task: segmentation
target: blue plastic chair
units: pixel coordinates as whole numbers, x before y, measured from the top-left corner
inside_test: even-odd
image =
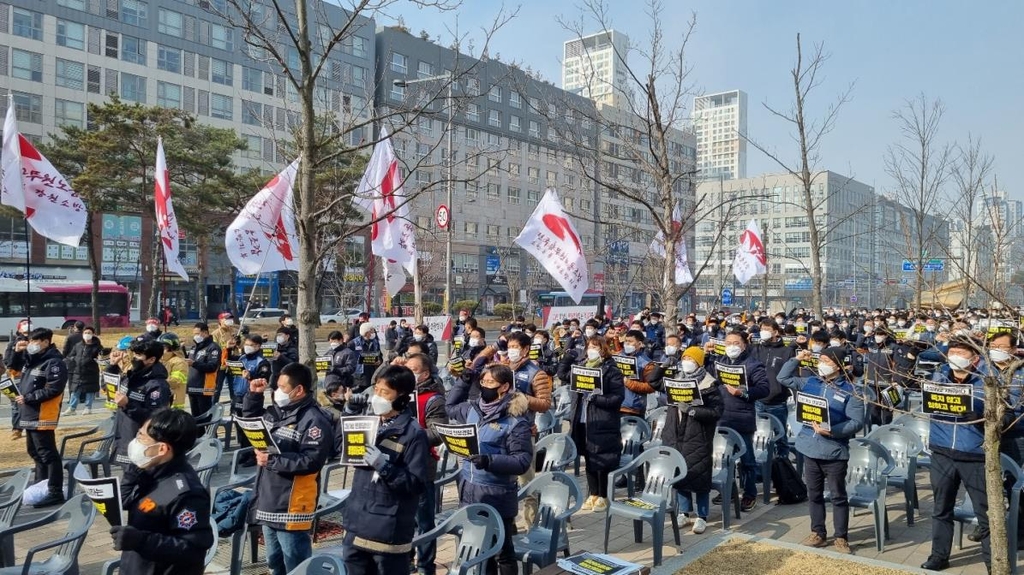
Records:
[[[728,529],[730,524],[730,515],[729,510],[730,502],[734,507],[735,516],[738,520],[741,516],[741,504],[738,487],[736,483],[736,470],[738,461],[746,452],[746,446],[741,436],[731,428],[718,426],[713,442],[712,465],[712,487],[721,493],[722,497],[723,529]]]
[[[453,561],[446,572],[461,575],[472,573],[482,573],[485,565],[488,560],[497,556],[504,542],[504,526],[502,518],[492,506],[484,504],[471,504],[457,510],[434,529],[415,538],[412,543],[412,548],[417,548],[427,542],[448,534],[457,535],[458,540]]]
[[[583,501],[582,494],[575,480],[563,471],[541,473],[520,490],[518,495],[519,501],[531,496],[540,500],[535,522],[525,534],[517,535],[514,540],[517,558],[523,563],[525,574],[530,575],[534,565],[543,568],[555,563],[559,550],[567,557],[569,553],[569,540],[565,527],[570,517],[581,508]]]
[[[890,424],[878,427],[869,434],[867,438],[876,441],[887,449],[894,462],[894,466],[887,478],[887,484],[902,489],[905,501],[905,510],[907,518],[907,525],[911,527],[914,523],[914,511],[918,506],[918,494],[916,482],[917,464],[917,458],[923,447],[920,438],[912,428]]]
[[[13,540],[13,535],[10,531],[15,518],[21,508],[23,495],[28,483],[32,471],[27,468],[18,470],[5,481],[0,487],[0,566],[7,567],[14,565],[15,554]]]
[[[65,502],[61,507],[39,519],[14,526],[7,531],[8,536],[49,525],[59,521],[67,523],[62,535],[56,539],[43,542],[28,549],[24,564],[20,566],[6,567],[0,569],[0,575],[27,575],[33,573],[44,573],[50,575],[79,575],[79,553],[90,528],[94,522],[97,511],[95,505],[82,494]],[[38,553],[52,550],[52,554],[40,561],[35,558]]]
[[[535,461],[534,466],[544,472],[563,471],[577,458],[577,452],[575,444],[570,436],[564,433],[554,433],[546,436],[535,443],[534,451]],[[539,458],[543,455],[543,459]]]
[[[346,570],[342,558],[335,555],[323,554],[316,554],[304,561],[288,574],[291,575],[346,575]]]
[[[756,463],[761,467],[763,490],[763,500],[766,504],[770,502],[772,484],[771,479],[771,470],[773,461],[776,455],[776,441],[785,436],[785,429],[782,423],[773,415],[766,413],[761,413],[756,415],[756,428],[753,438],[753,446]]]
[[[921,440],[922,449],[917,458],[917,467],[922,468],[930,468],[931,454],[929,447],[930,430],[931,426],[929,416],[921,414],[908,413],[896,418],[892,423],[894,425],[907,427],[915,431]]]
[[[869,439],[855,438],[850,440],[849,449],[850,454],[846,480],[849,507],[869,508],[873,513],[876,542],[876,550],[883,553],[885,540],[889,535],[889,526],[886,505],[887,476],[895,469],[895,464],[887,449],[877,442]]]

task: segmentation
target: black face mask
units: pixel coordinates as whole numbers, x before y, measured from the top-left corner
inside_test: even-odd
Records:
[[[131,363],[132,371],[137,373],[143,371],[146,367],[143,360],[133,359]]]
[[[480,396],[484,403],[492,403],[499,398],[499,388],[493,388],[481,387],[481,394]]]

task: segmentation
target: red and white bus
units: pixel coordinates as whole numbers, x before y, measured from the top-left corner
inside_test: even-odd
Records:
[[[27,286],[25,281],[10,279],[0,279],[0,334],[5,336],[15,330],[19,321],[30,315],[34,327],[46,327],[52,329],[66,329],[76,321],[92,324],[91,282],[32,282]],[[129,327],[130,292],[128,288],[111,281],[100,281],[99,286],[99,311],[100,327]],[[28,307],[28,289],[31,293],[31,311]]]

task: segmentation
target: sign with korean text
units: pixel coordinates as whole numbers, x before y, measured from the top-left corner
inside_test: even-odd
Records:
[[[590,368],[579,365],[572,365],[570,373],[570,390],[579,393],[590,393],[598,389],[603,390],[603,376],[601,368]]]
[[[332,356],[319,356],[315,358],[315,368],[317,373],[321,374],[325,374],[330,368],[332,360]]]
[[[262,344],[261,349],[262,354],[264,358],[271,359],[273,358],[274,354],[277,350],[277,346],[276,342],[269,342]]]
[[[718,380],[723,384],[739,388],[744,391],[747,389],[747,379],[746,366],[742,364],[738,365],[730,365],[717,362],[715,367]]]
[[[805,359],[801,359],[799,362],[800,367],[813,370],[817,369],[820,356],[820,353],[811,352],[811,356]]]
[[[541,358],[542,346],[538,344],[532,344],[530,347],[528,357],[531,360],[537,361]]]
[[[809,426],[817,423],[822,429],[830,430],[830,415],[828,407],[828,402],[824,397],[797,392],[796,397],[796,418],[798,422]]]
[[[443,443],[449,451],[459,457],[468,457],[479,454],[479,448],[478,431],[476,426],[471,424],[453,425],[444,425],[438,424],[433,427],[441,438]]]
[[[105,400],[105,406],[109,409],[116,410],[118,406],[115,402],[116,393],[123,392],[122,379],[120,374],[110,373],[103,372],[101,375],[103,389]]]
[[[11,377],[3,376],[0,380],[0,392],[5,396],[13,402],[20,394],[16,384]]]
[[[972,409],[973,385],[949,385],[934,383],[922,383],[923,403],[922,408],[924,413],[954,416],[963,416]]]
[[[637,358],[633,357],[618,355],[613,356],[613,358],[617,367],[625,379],[638,379]]]
[[[365,453],[367,445],[374,445],[380,420],[379,416],[350,416],[341,418],[342,434],[341,463],[348,465],[365,465]]]
[[[117,476],[99,478],[78,478],[77,482],[81,489],[94,505],[99,513],[105,517],[111,526],[122,526],[122,514],[120,480]]]
[[[279,454],[280,450],[272,435],[272,431],[265,420],[260,417],[249,418],[235,417],[234,421],[255,450],[265,451],[271,454]]]
[[[243,375],[244,369],[243,363],[240,361],[227,361],[225,364],[230,375],[235,377],[239,377]]]
[[[881,391],[880,397],[883,403],[884,404],[889,407],[897,407],[902,404],[904,397],[904,392],[901,386],[894,384]]]
[[[710,338],[709,341],[713,346],[712,353],[719,356],[725,356],[725,343],[724,339],[714,338]]]
[[[670,405],[679,404],[704,405],[698,388],[699,381],[695,379],[671,379],[665,378],[663,381],[667,396],[667,400]]]

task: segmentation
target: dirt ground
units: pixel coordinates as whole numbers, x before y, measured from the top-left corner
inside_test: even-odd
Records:
[[[9,426],[0,430],[0,470],[13,469],[35,466],[27,454],[24,436],[20,439],[11,439]],[[69,458],[77,455],[80,443],[88,438],[77,438],[68,441],[68,445],[65,453]],[[56,442],[59,449],[63,436],[74,433],[85,431],[82,427],[63,429],[59,425],[56,434]],[[87,446],[87,453],[90,449],[94,446]]]
[[[815,553],[794,551],[770,544],[734,539],[719,546],[677,572],[676,575],[716,575],[722,573],[733,575],[805,575],[810,572],[816,575],[848,575],[853,572],[862,575],[908,575],[908,571],[875,567],[820,555]]]

